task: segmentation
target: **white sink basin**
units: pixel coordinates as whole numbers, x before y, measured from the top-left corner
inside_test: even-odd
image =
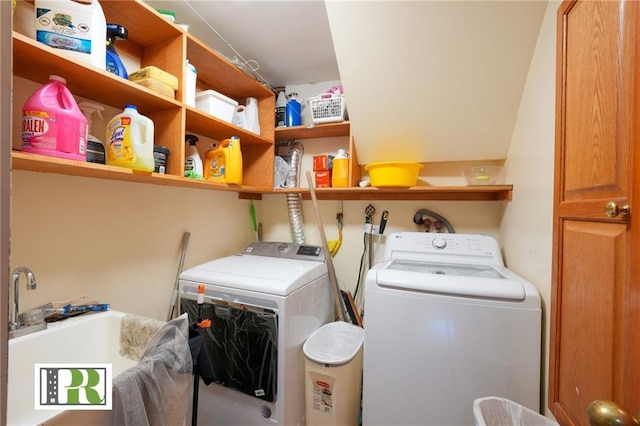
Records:
[[[39,363],[88,364],[111,364],[113,378],[138,362],[119,355],[119,340],[121,319],[127,314],[117,311],[111,311],[83,315],[50,324],[48,329],[9,340],[7,425],[47,425],[60,422],[54,418],[62,413],[58,410],[35,410],[35,388],[34,365]],[[81,413],[69,411],[67,413]]]

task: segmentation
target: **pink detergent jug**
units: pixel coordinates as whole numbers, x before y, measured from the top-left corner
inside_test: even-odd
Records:
[[[66,79],[55,75],[50,75],[50,81],[39,88],[28,98],[22,109],[22,151],[27,152],[81,161],[85,161],[88,130],[87,121],[66,85]]]

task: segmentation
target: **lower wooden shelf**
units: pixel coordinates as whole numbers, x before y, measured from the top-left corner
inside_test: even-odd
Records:
[[[192,179],[179,176],[136,171],[126,168],[90,163],[84,163],[63,159],[12,151],[12,169],[19,170],[131,182],[179,187],[212,190],[237,192],[240,199],[261,199],[263,194],[276,194],[299,193],[306,199],[310,199],[309,188],[276,189],[261,187],[229,185]],[[370,187],[320,188],[315,189],[318,200],[431,200],[454,201],[511,201],[513,185],[497,185],[495,186],[418,186],[407,188],[374,188]]]

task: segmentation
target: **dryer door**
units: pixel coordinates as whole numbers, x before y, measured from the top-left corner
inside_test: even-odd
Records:
[[[212,326],[203,330],[203,334],[207,351],[218,383],[265,401],[274,402],[277,395],[277,368],[278,316],[276,311],[271,309],[227,302],[207,300],[203,306],[202,318],[212,320]],[[181,312],[187,312],[191,322],[196,322],[198,317],[198,306],[195,295],[183,294],[180,301]]]

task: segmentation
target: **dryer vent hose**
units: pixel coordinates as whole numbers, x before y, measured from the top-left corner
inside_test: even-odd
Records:
[[[302,194],[288,193],[286,197],[291,230],[292,239],[294,243],[303,244],[304,240],[302,213]],[[287,180],[289,188],[299,187],[301,163],[302,156],[304,152],[302,144],[296,142],[292,146],[290,152],[290,163],[291,169],[289,177]]]

